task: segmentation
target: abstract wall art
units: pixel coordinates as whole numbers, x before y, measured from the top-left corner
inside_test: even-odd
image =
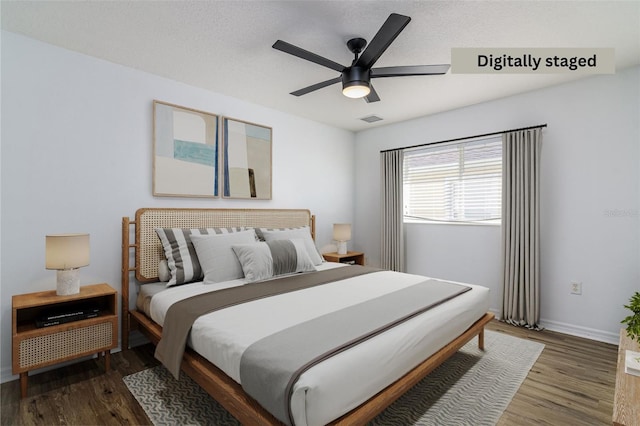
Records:
[[[272,196],[272,128],[230,118],[225,117],[222,119],[223,125],[222,150],[223,198],[232,198],[264,200],[270,200]]]
[[[202,197],[218,197],[218,116],[213,114],[154,100],[153,104],[154,130],[153,180],[153,196]]]

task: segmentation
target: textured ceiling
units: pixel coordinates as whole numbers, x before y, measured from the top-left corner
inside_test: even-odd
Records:
[[[220,1],[1,1],[2,29],[116,63],[346,129],[355,131],[473,104],[560,83],[584,76],[574,75],[471,75],[460,74],[376,79],[373,83],[382,101],[371,104],[343,97],[339,83],[300,97],[293,97],[289,92],[338,76],[336,72],[272,49],[272,45],[278,38],[343,64],[350,64],[352,56],[344,43],[355,35],[370,40],[391,12],[409,15],[413,19],[375,66],[415,65],[450,63],[452,47],[615,47],[617,70],[640,63],[640,2],[636,1]],[[369,124],[359,119],[375,114],[385,120]]]

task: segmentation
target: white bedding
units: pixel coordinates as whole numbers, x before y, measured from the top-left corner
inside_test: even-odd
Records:
[[[292,405],[296,425],[323,425],[353,409],[390,384],[463,332],[489,310],[489,288],[466,284],[473,289],[351,349],[337,355],[305,372],[294,386]],[[243,351],[257,340],[302,321],[424,281],[426,277],[387,271],[383,271],[350,278],[350,285],[338,282],[247,303],[202,316],[193,325],[188,344],[240,384],[240,361]],[[194,283],[155,292],[149,303],[144,303],[139,297],[138,304],[156,322],[162,326],[168,308],[178,300],[206,292],[244,284],[245,280],[234,280],[225,283],[211,284]],[[317,268],[322,269],[343,266],[339,264],[325,262]]]

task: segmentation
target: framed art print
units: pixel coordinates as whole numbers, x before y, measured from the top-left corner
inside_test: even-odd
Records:
[[[222,140],[222,159],[223,188],[222,192],[223,198],[232,198],[266,200],[270,200],[272,196],[272,128],[234,119],[225,117],[222,120],[223,135]]]
[[[202,197],[218,197],[218,116],[210,113],[157,101],[153,102],[154,129],[153,182],[153,196]]]

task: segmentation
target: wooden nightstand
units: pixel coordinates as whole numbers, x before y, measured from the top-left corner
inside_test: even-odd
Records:
[[[58,297],[55,290],[12,296],[12,372],[20,375],[21,397],[26,397],[27,391],[28,371],[89,355],[98,354],[99,359],[104,352],[105,370],[110,368],[110,350],[117,347],[118,337],[117,291],[106,284],[81,286],[79,294]],[[35,321],[51,312],[70,313],[85,309],[86,306],[96,307],[99,311],[96,317],[72,321],[38,328]]]
[[[331,262],[348,263],[362,265],[364,266],[365,262],[364,252],[349,251],[345,254],[331,253],[327,253],[323,254],[324,260]]]

